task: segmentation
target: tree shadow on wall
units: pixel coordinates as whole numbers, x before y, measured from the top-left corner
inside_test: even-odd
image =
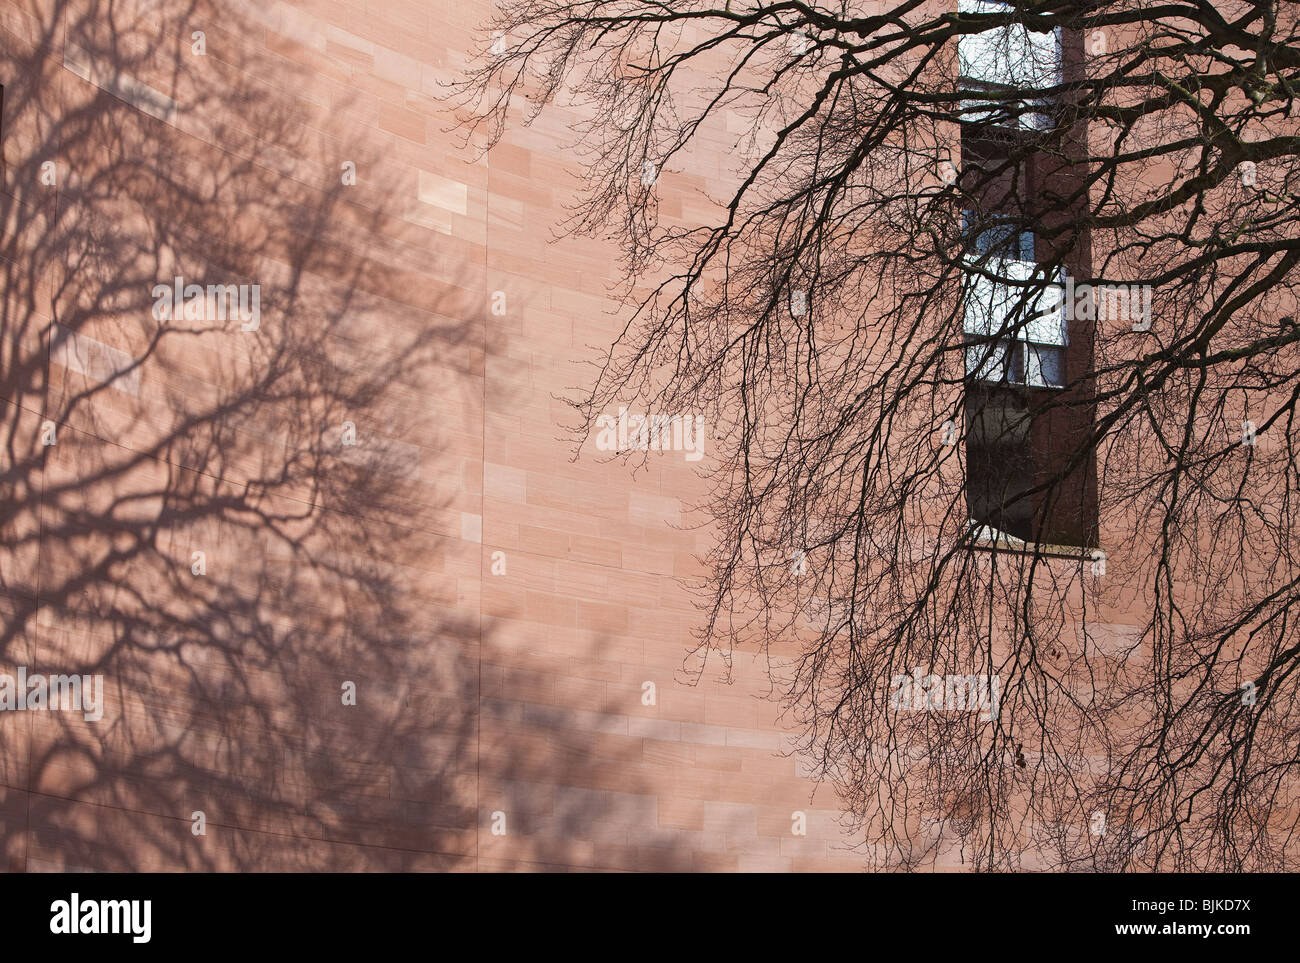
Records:
[[[402,176],[361,144],[323,134],[343,105],[296,98],[332,90],[320,77],[246,43],[268,25],[199,3],[170,12],[89,0],[14,8],[0,31],[4,91],[3,302],[0,306],[0,674],[102,676],[101,719],[79,711],[0,711],[0,866],[12,870],[429,870],[475,868],[492,806],[510,806],[519,834],[499,867],[571,862],[600,836],[655,820],[636,784],[598,791],[596,770],[642,750],[636,738],[587,754],[580,717],[558,706],[511,729],[494,725],[493,798],[480,801],[479,650],[493,635],[479,620],[483,549],[463,528],[482,503],[463,467],[482,459],[482,266],[425,263],[441,241],[404,201]],[[670,840],[629,858],[632,866],[663,866]],[[359,187],[342,183],[343,162],[355,163]],[[186,306],[165,305],[177,277]],[[187,38],[206,31],[202,57]],[[184,288],[202,285],[202,306]]]
[[[441,869],[469,865],[474,856],[479,547],[463,539],[454,488],[431,468],[438,453],[465,442],[426,405],[431,396],[463,407],[481,370],[480,326],[461,289],[406,269],[394,233],[418,234],[374,177],[365,191],[342,184],[342,161],[376,171],[380,160],[314,130],[313,106],[292,96],[310,80],[286,60],[242,54],[259,25],[201,5],[131,16],[122,5],[91,2],[23,8],[4,34],[3,340],[0,559],[0,671],[103,676],[102,720],[74,711],[0,711],[0,842],[8,869]],[[202,284],[205,303],[170,312],[155,285]],[[209,299],[207,285],[245,285],[242,315],[221,291]],[[187,38],[205,28],[207,55],[197,56]]]

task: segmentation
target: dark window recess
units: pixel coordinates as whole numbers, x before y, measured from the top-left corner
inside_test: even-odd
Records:
[[[1091,421],[1079,418],[1081,410],[1063,401],[1060,390],[976,381],[967,382],[965,405],[966,494],[969,517],[974,524],[997,530],[986,535],[1005,534],[1032,543],[1094,547],[1097,543],[1097,511],[1092,457],[1076,458],[1077,453],[1088,443]]]
[[[972,520],[1027,541],[1033,537],[1032,506],[1028,491],[1032,488],[1033,464],[1029,436],[1030,421],[1025,401],[1018,391],[977,382],[968,386],[966,404],[966,453],[968,510]]]

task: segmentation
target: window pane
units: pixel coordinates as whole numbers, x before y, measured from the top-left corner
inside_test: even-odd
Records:
[[[1064,288],[1062,272],[1058,271],[1054,283],[1047,285],[1036,296],[1030,316],[1024,330],[1025,339],[1039,344],[1062,346],[1068,344],[1068,333],[1065,315],[1063,308]]]
[[[967,348],[967,374],[985,380],[1009,380],[1016,383],[1058,385],[1062,383],[1062,361],[1050,352],[1024,352],[1010,342],[1027,341],[1041,347],[1064,347],[1068,342],[1063,302],[1064,292],[1061,273],[1037,290],[1027,286],[1032,280],[1042,285],[1041,268],[1032,259],[1034,239],[1032,232],[1020,232],[1013,238],[1013,226],[994,224],[978,232],[971,246],[975,249],[970,273],[964,278],[964,306],[963,325],[965,333],[981,338],[998,337],[1007,340],[1010,350],[993,352],[987,344]],[[1020,258],[998,257],[997,251],[1013,247]],[[962,212],[968,229],[974,218],[973,212]]]
[[[1029,31],[1023,24],[1013,23],[958,37],[959,73],[963,79],[995,85],[1011,85],[1029,89],[1050,87],[1059,82],[1061,57],[1058,31],[1040,33]],[[990,0],[959,0],[959,13],[997,14],[1012,9],[1011,5]]]
[[[1023,24],[1012,24],[990,28],[977,34],[962,35],[958,40],[959,71],[965,89],[976,90],[1010,86],[1028,90],[1041,90],[1057,85],[1060,80],[1061,55],[1059,30],[1042,33],[1029,31]],[[964,119],[971,121],[998,122],[998,114],[1027,105],[1027,101],[998,103],[991,99],[963,101],[962,110]],[[989,0],[959,0],[959,11],[963,13],[1000,13],[1011,9],[1010,5]],[[1041,128],[1047,126],[1048,117],[1037,113],[1021,113],[1018,122],[1022,128]]]
[[[1009,376],[1006,367],[1008,359],[1007,343],[999,341],[967,345],[966,350],[966,376],[982,381],[1001,382]]]
[[[1031,262],[1006,259],[989,259],[981,267],[985,273],[996,275],[996,279],[972,271],[965,279],[965,292],[964,326],[967,333],[985,336],[1005,332],[1016,336],[1026,328],[1030,319],[1040,312],[1041,292],[1035,295],[1030,288],[1022,286],[1035,273],[1036,265]],[[1014,324],[1016,331],[1008,332],[1007,323]]]
[[[1026,363],[1025,384],[1037,386],[1060,387],[1064,385],[1064,352],[1062,348],[1030,344],[1026,344]]]

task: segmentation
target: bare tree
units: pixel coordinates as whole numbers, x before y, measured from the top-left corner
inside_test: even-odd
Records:
[[[617,404],[706,416],[716,435],[709,511],[721,532],[709,563],[700,651],[729,659],[738,646],[764,650],[820,773],[837,784],[874,865],[924,866],[954,845],[974,868],[1257,870],[1295,865],[1297,686],[1296,402],[1300,396],[1294,271],[1300,252],[1297,8],[1271,2],[830,3],[679,0],[507,0],[490,26],[491,46],[459,90],[474,125],[494,142],[523,97],[526,122],[557,98],[582,104],[589,120],[576,131],[589,189],[568,226],[614,237],[623,247],[631,319],[575,405],[583,434]],[[656,201],[702,138],[738,129],[732,185],[705,224],[662,216]],[[982,711],[954,711],[947,674],[995,686]]]

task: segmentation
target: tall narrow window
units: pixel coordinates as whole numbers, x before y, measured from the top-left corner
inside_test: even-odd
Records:
[[[1095,471],[1091,459],[1075,457],[1088,443],[1094,408],[1084,384],[1091,370],[1091,330],[1069,331],[1063,307],[1064,272],[1053,253],[1056,241],[1039,239],[1035,192],[1042,189],[1038,171],[1056,169],[1040,162],[1044,150],[1061,155],[1060,147],[1039,142],[1056,136],[1048,129],[1053,107],[1044,91],[1059,87],[1063,76],[1062,31],[1036,32],[1011,21],[959,37],[960,86],[970,97],[961,104],[963,162],[970,176],[963,179],[975,202],[964,214],[965,457],[967,506],[972,527],[1001,542],[1003,535],[1038,544],[1096,544]],[[1010,14],[1013,6],[989,0],[959,0],[961,13]]]

